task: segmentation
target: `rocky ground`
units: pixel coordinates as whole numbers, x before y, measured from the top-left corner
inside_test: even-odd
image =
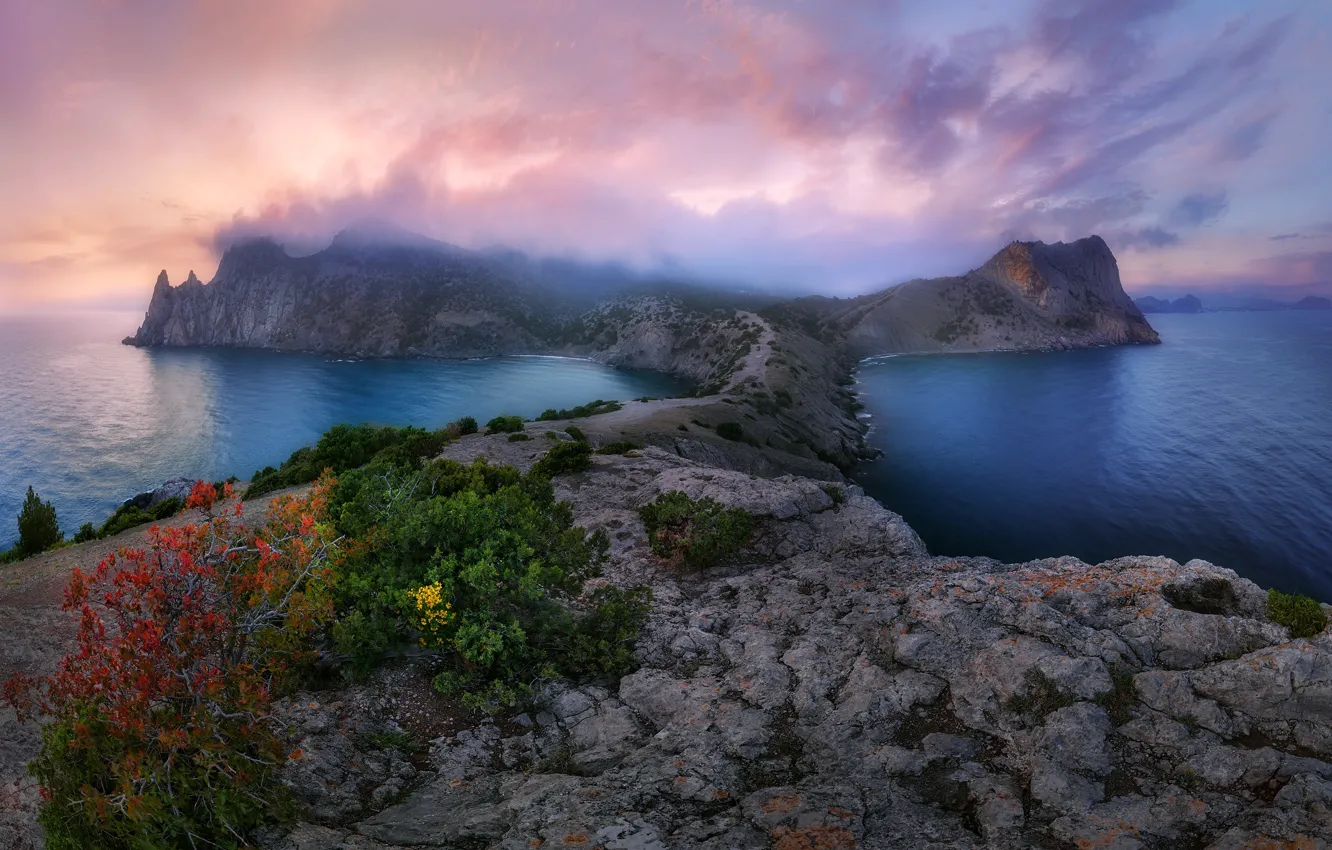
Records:
[[[365,683],[299,694],[280,708],[295,754],[283,776],[305,807],[305,823],[262,836],[269,850],[582,847],[606,850],[831,850],[932,847],[1165,848],[1323,848],[1332,834],[1332,634],[1297,640],[1265,617],[1264,592],[1232,572],[1209,564],[1139,556],[1092,566],[1068,558],[1017,564],[931,557],[907,524],[841,477],[863,448],[842,354],[794,324],[746,314],[715,329],[719,338],[743,346],[717,370],[717,395],[627,403],[621,411],[574,421],[526,424],[527,441],[474,434],[448,447],[447,456],[528,466],[575,424],[595,446],[629,439],[645,448],[621,455],[595,455],[593,470],[556,480],[582,526],[606,531],[613,545],[604,581],[653,587],[653,610],[637,648],[642,668],[619,681],[547,685],[538,704],[522,715],[488,720],[472,715],[430,690],[427,661],[387,668]],[[0,574],[0,670],[49,671],[69,640],[58,597],[70,566],[93,566],[106,550],[142,539],[142,529],[13,565]],[[637,509],[670,489],[744,508],[760,519],[750,547],[732,563],[698,574],[682,574],[650,553]],[[0,847],[40,847],[32,816],[37,795],[22,766],[37,748],[37,730],[2,710],[0,731]],[[628,317],[638,336],[616,334],[617,355],[638,366],[680,356],[703,369],[709,359],[682,352],[665,313],[647,322]],[[717,434],[722,422],[741,426],[740,440]]]
[[[638,647],[643,668],[618,682],[550,686],[534,711],[496,721],[432,714],[439,736],[421,740],[424,673],[400,667],[350,691],[303,694],[284,710],[303,757],[288,768],[288,780],[309,807],[311,821],[267,841],[279,848],[521,848],[577,846],[609,850],[946,847],[1324,847],[1332,829],[1332,635],[1296,640],[1266,618],[1263,591],[1232,572],[1203,562],[1131,557],[1093,566],[1066,558],[1015,565],[930,557],[908,525],[854,488],[793,477],[762,479],[648,448],[634,457],[596,456],[594,471],[560,479],[560,494],[574,503],[580,524],[607,530],[614,544],[606,581],[653,585],[655,608]],[[695,576],[673,572],[650,553],[636,509],[668,489],[710,496],[763,518],[751,549],[735,562]],[[456,448],[459,458],[489,453],[523,465],[540,447],[496,437],[471,440]]]

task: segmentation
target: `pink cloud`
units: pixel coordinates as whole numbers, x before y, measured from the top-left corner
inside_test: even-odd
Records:
[[[1124,256],[1124,269],[1145,275],[1200,273],[1198,245],[1217,228],[1227,229],[1220,262],[1251,271],[1270,251],[1273,232],[1313,232],[1309,217],[1332,188],[1312,157],[1268,154],[1305,134],[1316,86],[1272,92],[1294,69],[1311,80],[1309,28],[1260,14],[1219,22],[1208,3],[1033,0],[1024,10],[972,26],[966,14],[919,16],[909,5],[741,0],[496,0],[483,4],[393,0],[372,5],[339,0],[102,3],[50,0],[0,6],[0,109],[20,130],[1,141],[0,180],[9,188],[0,206],[0,294],[26,298],[45,291],[60,257],[78,256],[85,270],[76,290],[143,291],[164,262],[189,262],[206,275],[218,248],[249,235],[274,234],[300,248],[315,247],[351,221],[376,216],[464,246],[508,244],[534,251],[671,267],[805,289],[856,289],[973,266],[1010,236],[1061,239],[1098,231]],[[1311,177],[1284,191],[1279,222],[1256,174],[1284,175],[1303,167]],[[111,223],[127,220],[146,236],[117,243]],[[35,226],[64,236],[51,243],[23,236]],[[1332,249],[1327,233],[1302,250]],[[161,253],[139,257],[125,250],[129,243]]]

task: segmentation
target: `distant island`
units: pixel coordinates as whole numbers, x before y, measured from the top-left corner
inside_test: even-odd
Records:
[[[1205,311],[1212,312],[1238,311],[1243,312],[1265,312],[1295,310],[1332,310],[1332,299],[1311,295],[1294,302],[1282,301],[1266,297],[1254,296],[1237,299],[1231,298],[1219,302],[1220,306],[1208,306]],[[1134,303],[1145,314],[1178,313],[1204,313],[1204,306],[1200,299],[1190,294],[1173,301],[1152,296],[1144,296],[1134,299]]]
[[[1190,294],[1173,301],[1147,296],[1136,299],[1134,302],[1144,314],[1165,313],[1203,313],[1203,303],[1196,297]]]

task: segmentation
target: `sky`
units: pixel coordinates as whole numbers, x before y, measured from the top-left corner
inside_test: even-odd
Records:
[[[1129,292],[1219,292],[1265,286],[1274,297],[1332,289],[1332,4],[1323,0],[1029,0],[976,2],[843,0],[0,0],[0,311],[55,305],[143,307],[160,268],[178,283],[192,269],[207,281],[228,244],[256,235],[274,235],[294,253],[315,250],[346,224],[374,217],[466,247],[510,246],[535,253],[627,264],[792,291],[851,295],[916,277],[955,273],[976,266],[1011,239],[1068,240],[1099,233],[1115,251]]]

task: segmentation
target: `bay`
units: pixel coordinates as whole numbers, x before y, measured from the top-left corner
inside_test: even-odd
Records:
[[[896,357],[867,361],[858,372],[859,387],[873,428],[869,441],[886,454],[855,475],[867,492],[904,516],[937,555],[984,555],[1011,562],[1070,554],[1092,563],[1130,554],[1204,559],[1235,570],[1262,585],[1304,592],[1332,602],[1332,312],[1291,312],[1150,316],[1164,343],[1158,346],[1118,347],[1059,353]]]
[[[501,413],[533,417],[548,408],[570,407],[593,400],[675,395],[684,386],[662,374],[617,370],[584,360],[537,357],[510,357],[468,361],[412,360],[350,360],[320,355],[220,349],[137,349],[119,343],[140,322],[140,313],[68,312],[40,317],[0,317],[0,550],[17,539],[16,517],[29,484],[55,505],[62,529],[69,535],[84,522],[100,523],[125,499],[177,475],[216,480],[233,475],[244,478],[268,464],[276,465],[298,447],[313,443],[326,428],[342,422],[437,427],[468,414],[482,422]]]

